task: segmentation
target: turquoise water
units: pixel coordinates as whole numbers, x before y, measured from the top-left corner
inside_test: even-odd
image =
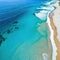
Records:
[[[32,57],[29,57],[29,56],[31,55],[29,54],[31,50],[33,50],[33,48],[34,48],[36,47],[31,48],[35,44],[41,40],[42,42],[43,40],[43,45],[42,46],[39,47],[46,46],[48,45],[49,34],[49,30],[48,27],[46,23],[47,19],[47,15],[49,11],[53,10],[54,8],[45,4],[41,3],[38,3],[34,2],[37,4],[33,4],[33,1],[30,5],[28,2],[29,5],[24,4],[22,7],[22,4],[20,8],[20,4],[16,5],[18,4],[10,4],[12,5],[7,4],[6,6],[4,5],[1,7],[0,5],[1,10],[0,11],[0,33],[3,37],[2,39],[1,36],[0,38],[1,38],[0,41],[2,40],[0,48],[0,59],[2,60],[29,60],[29,59],[30,58],[30,60],[34,60],[36,59],[33,59],[33,54]],[[45,18],[46,19],[39,19],[41,18],[36,17],[35,13],[39,13],[37,12],[42,12],[46,15]],[[13,58],[15,58],[14,55],[15,57],[16,52],[17,51],[19,50],[20,51],[17,53],[20,53],[16,55],[17,56],[16,59]],[[28,58],[26,58],[25,54],[27,54],[28,55]],[[44,7],[48,9],[44,9],[41,7]],[[1,8],[5,6],[7,8]],[[38,7],[42,9],[37,9]],[[35,49],[39,50],[39,48],[37,48]],[[36,51],[34,50],[36,53],[39,51]],[[5,39],[5,40],[4,42],[3,38]],[[39,22],[40,25],[38,25]],[[39,27],[39,31],[38,29]],[[40,44],[42,44],[41,42]],[[44,45],[45,43],[45,46],[44,46]],[[32,53],[34,51],[31,52]],[[47,13],[44,13],[45,12]]]

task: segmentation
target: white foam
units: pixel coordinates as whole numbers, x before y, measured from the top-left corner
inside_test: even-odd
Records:
[[[49,5],[55,1],[56,0],[48,2],[47,1],[46,5]]]
[[[49,11],[47,10],[51,11],[55,8],[53,7],[50,5],[51,6],[43,7],[38,8],[36,9],[41,9],[45,10]]]
[[[48,10],[43,10],[39,12],[44,13],[46,13],[44,14],[48,13]]]

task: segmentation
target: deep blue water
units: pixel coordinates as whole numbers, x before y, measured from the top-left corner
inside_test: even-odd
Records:
[[[25,43],[26,43],[26,47],[24,47],[24,51],[28,52],[27,51],[27,49],[32,46],[32,45],[38,41],[42,38],[46,39],[46,41],[48,41],[47,36],[48,38],[48,31],[47,33],[48,29],[49,28],[46,28],[44,33],[42,34],[36,29],[39,27],[37,23],[42,24],[40,23],[45,23],[47,20],[47,15],[45,20],[37,18],[35,15],[35,13],[41,11],[45,9],[37,9],[39,6],[40,8],[43,7],[49,8],[47,10],[46,16],[51,9],[51,7],[47,5],[46,6],[46,2],[50,2],[52,0],[41,0],[43,1],[39,0],[32,0],[34,1],[30,0],[24,0],[20,1],[22,0],[13,1],[15,0],[9,1],[8,2],[3,0],[2,3],[0,0],[0,35],[2,35],[5,40],[4,42],[3,40],[0,36],[0,45],[1,43],[0,50],[0,60],[13,60],[12,57],[14,54],[17,48],[21,45]],[[19,60],[24,60],[26,59],[22,59],[22,58]],[[44,29],[43,27],[42,31]],[[23,53],[22,53],[23,55],[25,54]]]

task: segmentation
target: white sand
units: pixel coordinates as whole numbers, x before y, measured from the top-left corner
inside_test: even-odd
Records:
[[[50,20],[48,16],[47,17],[47,22],[50,29],[51,34],[50,37],[50,38],[52,45],[53,50],[52,55],[52,60],[56,60],[57,50],[57,48],[54,41],[54,34],[52,28],[50,24]],[[49,16],[49,13],[48,14]]]
[[[53,21],[57,29],[57,31],[58,37],[57,35],[59,42],[60,40],[60,6],[58,4],[58,0],[56,4],[53,5],[58,8],[55,10],[54,11]]]
[[[36,17],[40,18],[41,20],[45,20],[46,18],[46,14],[42,12],[38,13],[35,13]]]

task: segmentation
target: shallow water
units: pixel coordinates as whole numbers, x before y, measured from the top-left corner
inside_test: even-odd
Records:
[[[44,59],[42,57],[42,53],[45,53],[45,51],[48,55],[49,48],[48,44],[49,36],[50,35],[48,26],[46,22],[47,20],[47,16],[48,12],[54,9],[53,7],[46,5],[46,3],[38,3],[42,1],[39,0],[36,2],[33,1],[34,2],[30,3],[31,1],[29,2],[24,3],[26,4],[22,3],[21,4],[17,3],[13,4],[14,3],[9,4],[11,3],[3,5],[3,1],[1,4],[0,9],[1,7],[0,14],[0,33],[5,39],[5,40],[4,42],[2,38],[2,40],[0,48],[0,59],[3,60],[40,60]],[[43,14],[41,15],[46,14],[43,16],[41,17],[43,18],[41,19],[35,15],[35,13],[39,13],[40,12]],[[43,9],[43,7],[47,8],[48,9]],[[37,9],[38,7],[42,9]],[[39,57],[34,57],[37,55]],[[43,12],[45,11],[46,13]],[[45,16],[45,19],[43,19],[44,18]],[[5,3],[7,3],[6,1]]]

